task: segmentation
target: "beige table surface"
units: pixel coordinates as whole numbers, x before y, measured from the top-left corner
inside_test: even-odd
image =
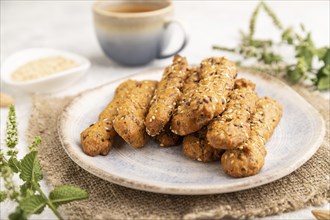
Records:
[[[91,10],[91,1],[1,1],[1,63],[11,54],[26,48],[39,47],[49,47],[71,51],[85,56],[92,62],[92,66],[87,75],[69,89],[53,95],[60,96],[71,95],[121,77],[128,76],[143,70],[154,67],[161,67],[169,63],[170,59],[152,62],[149,66],[134,68],[128,68],[122,67],[105,58],[98,44],[94,33]],[[247,30],[250,14],[258,2],[254,1],[174,1],[175,9],[175,17],[184,24],[190,37],[190,42],[182,54],[187,57],[190,63],[197,63],[205,57],[224,54],[210,48],[215,43],[231,46],[236,45],[239,39],[238,29]],[[307,29],[312,31],[317,46],[329,45],[329,12],[329,1],[270,1],[269,5],[278,13],[280,19],[285,26],[292,25],[298,29],[300,22],[304,23]],[[30,95],[10,88],[1,83],[1,92],[7,92],[16,97],[16,104],[20,142],[18,147],[22,156],[26,151],[25,133],[30,112],[31,104]],[[266,15],[262,13],[257,28],[257,36],[268,37],[275,39],[279,37],[270,20],[264,19]],[[311,208],[266,218],[268,219],[312,219]],[[16,207],[10,202],[0,204],[0,219],[7,219],[8,214]],[[6,119],[8,110],[1,108],[1,140],[3,140]],[[41,215],[31,217],[31,219],[54,219],[55,217],[50,210],[46,209]],[[182,36],[174,35],[169,47],[169,51],[178,45]],[[234,55],[226,54],[230,59],[238,59]],[[329,91],[321,94],[329,99]],[[321,208],[330,208],[328,203]],[[44,182],[43,187],[48,188]]]

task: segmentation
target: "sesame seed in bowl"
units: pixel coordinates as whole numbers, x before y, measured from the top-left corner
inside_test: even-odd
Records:
[[[68,52],[55,49],[45,48],[34,48],[21,51],[12,55],[6,59],[2,65],[1,69],[2,81],[9,86],[24,90],[33,93],[49,93],[63,90],[71,85],[83,76],[88,68],[90,67],[90,62],[84,57]]]

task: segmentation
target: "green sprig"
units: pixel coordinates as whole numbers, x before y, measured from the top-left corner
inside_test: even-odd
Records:
[[[16,117],[15,108],[12,104],[9,108],[8,121],[7,119],[6,128],[6,137],[5,141],[6,145],[8,148],[7,155],[12,157],[16,157],[18,152],[16,149],[16,145],[18,144],[18,134],[17,130]]]
[[[7,159],[1,147],[0,149],[0,168],[1,172],[0,176],[4,183],[5,191],[0,191],[0,203],[8,199],[15,201],[18,205],[13,213],[8,216],[10,220],[25,220],[31,215],[36,214],[40,214],[47,205],[59,219],[63,219],[58,211],[58,207],[64,204],[74,201],[88,198],[88,193],[84,190],[78,187],[65,185],[55,187],[48,196],[44,193],[39,183],[43,178],[42,168],[38,159],[38,147],[41,143],[41,137],[37,136],[29,147],[30,152],[24,156],[21,160],[16,159],[18,152],[15,148],[18,142],[18,138],[15,109],[14,106],[10,106],[8,117],[6,133]],[[14,184],[13,178],[16,172],[24,183],[18,188],[18,186]]]
[[[329,47],[316,48],[311,36],[311,32],[307,32],[303,24],[299,25],[303,34],[296,33],[292,27],[284,28],[280,21],[274,12],[266,3],[262,1],[256,7],[251,16],[249,26],[249,33],[240,32],[241,36],[241,43],[235,48],[230,48],[214,45],[213,49],[236,53],[240,54],[245,59],[254,58],[261,63],[270,66],[266,69],[273,70],[270,72],[285,72],[289,81],[296,83],[307,79],[312,81],[316,89],[321,90],[325,90],[330,88],[330,56]],[[281,33],[281,42],[275,43],[271,40],[265,40],[255,39],[254,35],[256,27],[257,16],[262,8],[271,19],[274,25]],[[294,48],[295,54],[295,61],[292,63],[286,63],[281,55],[277,54],[274,50],[274,45],[286,45]],[[313,66],[313,62],[318,59],[321,66],[318,70]]]

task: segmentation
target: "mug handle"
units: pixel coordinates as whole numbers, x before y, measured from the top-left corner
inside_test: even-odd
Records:
[[[184,36],[183,42],[181,46],[175,51],[169,54],[161,54],[161,51],[157,56],[156,58],[158,59],[162,59],[171,57],[176,54],[180,52],[184,49],[187,44],[188,40],[188,37],[186,32],[182,24],[177,20],[169,20],[171,21],[167,21],[164,25],[164,29],[166,30],[169,26],[174,24],[178,25],[182,32],[183,32]]]

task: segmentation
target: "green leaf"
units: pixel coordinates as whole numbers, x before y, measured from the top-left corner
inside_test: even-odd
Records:
[[[325,55],[324,55],[322,60],[324,61],[325,65],[325,66],[329,66],[330,64],[330,48],[327,48]]]
[[[325,56],[327,52],[327,50],[329,50],[327,47],[324,47],[316,49],[315,54],[316,52],[316,54],[319,59],[319,60],[323,60],[323,59]]]
[[[9,219],[12,220],[27,220],[27,216],[26,218],[24,211],[19,207],[16,207],[16,208],[15,212],[14,212],[9,215]]]
[[[23,158],[21,162],[21,171],[20,178],[25,181],[30,182],[34,181],[36,182],[40,181],[43,177],[41,168],[39,162],[37,158],[37,153],[36,151],[32,151]]]
[[[288,70],[287,73],[288,76],[290,81],[294,83],[298,82],[303,76],[303,73],[298,69],[296,68],[292,70]]]
[[[29,216],[33,214],[39,214],[43,211],[45,206],[46,206],[46,203],[41,195],[33,195],[22,199],[21,203],[20,201],[20,206],[23,210],[26,216]]]
[[[282,61],[282,57],[281,56],[276,54],[272,52],[268,52],[264,51],[259,59],[259,61],[263,61],[266,64],[278,63],[278,62]]]
[[[298,58],[297,63],[296,65],[291,66],[287,68],[287,74],[290,81],[294,83],[298,82],[301,79],[305,76],[307,76],[307,69],[306,65],[305,60],[304,58]]]
[[[10,168],[11,168],[14,173],[18,173],[20,171],[21,167],[20,161],[18,161],[15,157],[11,157],[8,161],[8,164]]]
[[[53,204],[57,206],[71,202],[76,200],[80,200],[88,198],[88,193],[84,190],[79,187],[66,185],[61,185],[63,186],[58,186],[50,193],[49,198]]]
[[[293,43],[293,30],[290,26],[290,28],[287,28],[282,34],[282,40],[286,42],[290,45],[294,44]]]
[[[311,48],[307,47],[304,45],[300,46],[300,45],[296,47],[296,57],[302,59],[304,59],[304,61],[306,65],[306,67],[308,67],[310,69],[312,65],[312,62],[314,54]]]
[[[29,196],[34,195],[35,190],[36,191],[30,182],[25,182],[27,183],[22,184],[20,187],[21,196],[24,197],[25,197]]]
[[[326,65],[324,66],[318,71],[317,76],[318,77],[320,77],[330,75],[330,65]]]
[[[320,90],[325,90],[330,88],[330,76],[328,75],[326,76],[324,76],[320,78],[319,79],[317,83],[317,88]]]
[[[7,193],[4,191],[0,191],[0,202],[1,202],[5,201],[7,197]]]
[[[296,53],[296,57],[299,59],[304,59],[305,66],[306,66],[309,71],[312,69],[312,63],[314,55],[316,55],[316,50],[313,42],[311,38],[311,34],[309,33],[308,33],[305,39],[301,40],[301,42],[295,47]]]
[[[29,149],[31,151],[37,151],[37,147],[41,144],[42,140],[43,139],[39,136],[36,136],[32,143],[30,144]]]

